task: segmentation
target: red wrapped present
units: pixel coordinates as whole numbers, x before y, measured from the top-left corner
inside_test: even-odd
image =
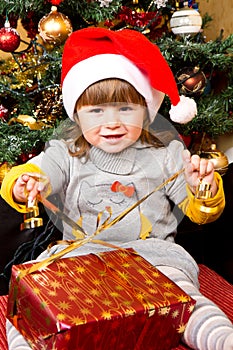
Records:
[[[26,338],[33,349],[39,350],[91,350],[118,350],[122,349],[133,350],[148,350],[153,349],[168,350],[178,345],[183,332],[196,302],[169,279],[132,249],[123,250],[119,249],[97,254],[91,254],[70,258],[59,259],[33,273],[26,273],[34,263],[13,265],[8,305],[7,317]]]

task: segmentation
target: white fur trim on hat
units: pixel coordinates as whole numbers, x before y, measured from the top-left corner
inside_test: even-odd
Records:
[[[163,92],[153,89],[147,76],[140,71],[131,61],[122,55],[114,54],[100,54],[88,58],[77,63],[70,69],[64,79],[62,87],[63,99],[64,107],[70,119],[74,121],[75,106],[78,99],[87,87],[100,80],[111,78],[117,78],[122,79],[128,82],[145,98],[149,112],[150,122],[153,121],[162,103],[165,94]]]
[[[171,108],[169,112],[171,120],[177,123],[184,124],[185,124],[192,120],[193,118],[197,113],[197,109],[196,102],[192,99],[181,94],[179,103],[175,106],[171,104]]]

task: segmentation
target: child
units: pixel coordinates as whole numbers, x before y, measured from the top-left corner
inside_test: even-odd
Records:
[[[63,202],[65,213],[80,225],[88,235],[93,234],[98,226],[108,218],[111,212],[114,218],[185,166],[185,172],[166,184],[161,190],[155,192],[116,224],[98,234],[98,239],[108,241],[122,247],[131,247],[165,274],[197,301],[195,309],[188,323],[182,340],[193,349],[210,350],[233,350],[233,330],[232,323],[220,309],[200,293],[198,287],[198,267],[192,257],[180,246],[174,243],[177,222],[171,206],[171,202],[177,205],[195,222],[201,224],[213,221],[219,217],[223,210],[225,202],[221,177],[215,172],[211,161],[201,159],[196,155],[191,156],[188,150],[183,150],[183,144],[175,139],[163,145],[154,132],[150,131],[149,126],[154,120],[166,93],[173,104],[170,115],[173,120],[183,122],[191,120],[196,111],[194,100],[179,96],[174,78],[171,71],[158,48],[140,33],[132,30],[124,30],[115,32],[102,28],[88,28],[73,32],[65,44],[62,63],[62,79],[63,103],[69,117],[75,124],[71,134],[77,136],[64,140],[51,140],[44,151],[26,164],[15,167],[5,177],[2,186],[2,195],[9,204],[19,211],[24,212],[27,199],[34,200],[39,193],[59,193]],[[11,324],[7,322],[9,350],[25,350],[30,348],[28,344]],[[73,251],[66,256],[80,255],[107,250],[107,248],[90,242]],[[63,249],[65,245],[56,245],[49,252],[41,253],[40,260]],[[70,227],[64,224],[64,239],[75,239]],[[41,179],[48,178],[46,185]],[[200,182],[204,189],[200,188]]]

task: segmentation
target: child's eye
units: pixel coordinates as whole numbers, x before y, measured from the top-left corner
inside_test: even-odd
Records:
[[[120,111],[124,112],[131,111],[134,109],[130,106],[124,106],[120,108]]]
[[[104,112],[103,111],[103,109],[99,108],[94,108],[89,111],[91,113],[96,113],[96,114]]]

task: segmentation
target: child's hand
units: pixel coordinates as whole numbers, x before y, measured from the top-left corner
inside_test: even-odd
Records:
[[[200,183],[200,181],[203,181],[210,184],[211,186],[211,190],[213,197],[217,192],[217,185],[214,179],[214,166],[210,159],[201,158],[197,155],[193,155],[191,156],[190,152],[188,150],[184,150],[183,155],[183,159],[185,170],[185,177],[186,181],[189,185],[193,193],[195,194],[196,190],[196,189]]]
[[[40,175],[42,174],[32,173],[25,173],[19,177],[15,183],[13,190],[13,192],[14,200],[20,203],[28,202],[32,202],[36,199],[37,195],[46,189],[49,183],[49,181],[47,177]]]

